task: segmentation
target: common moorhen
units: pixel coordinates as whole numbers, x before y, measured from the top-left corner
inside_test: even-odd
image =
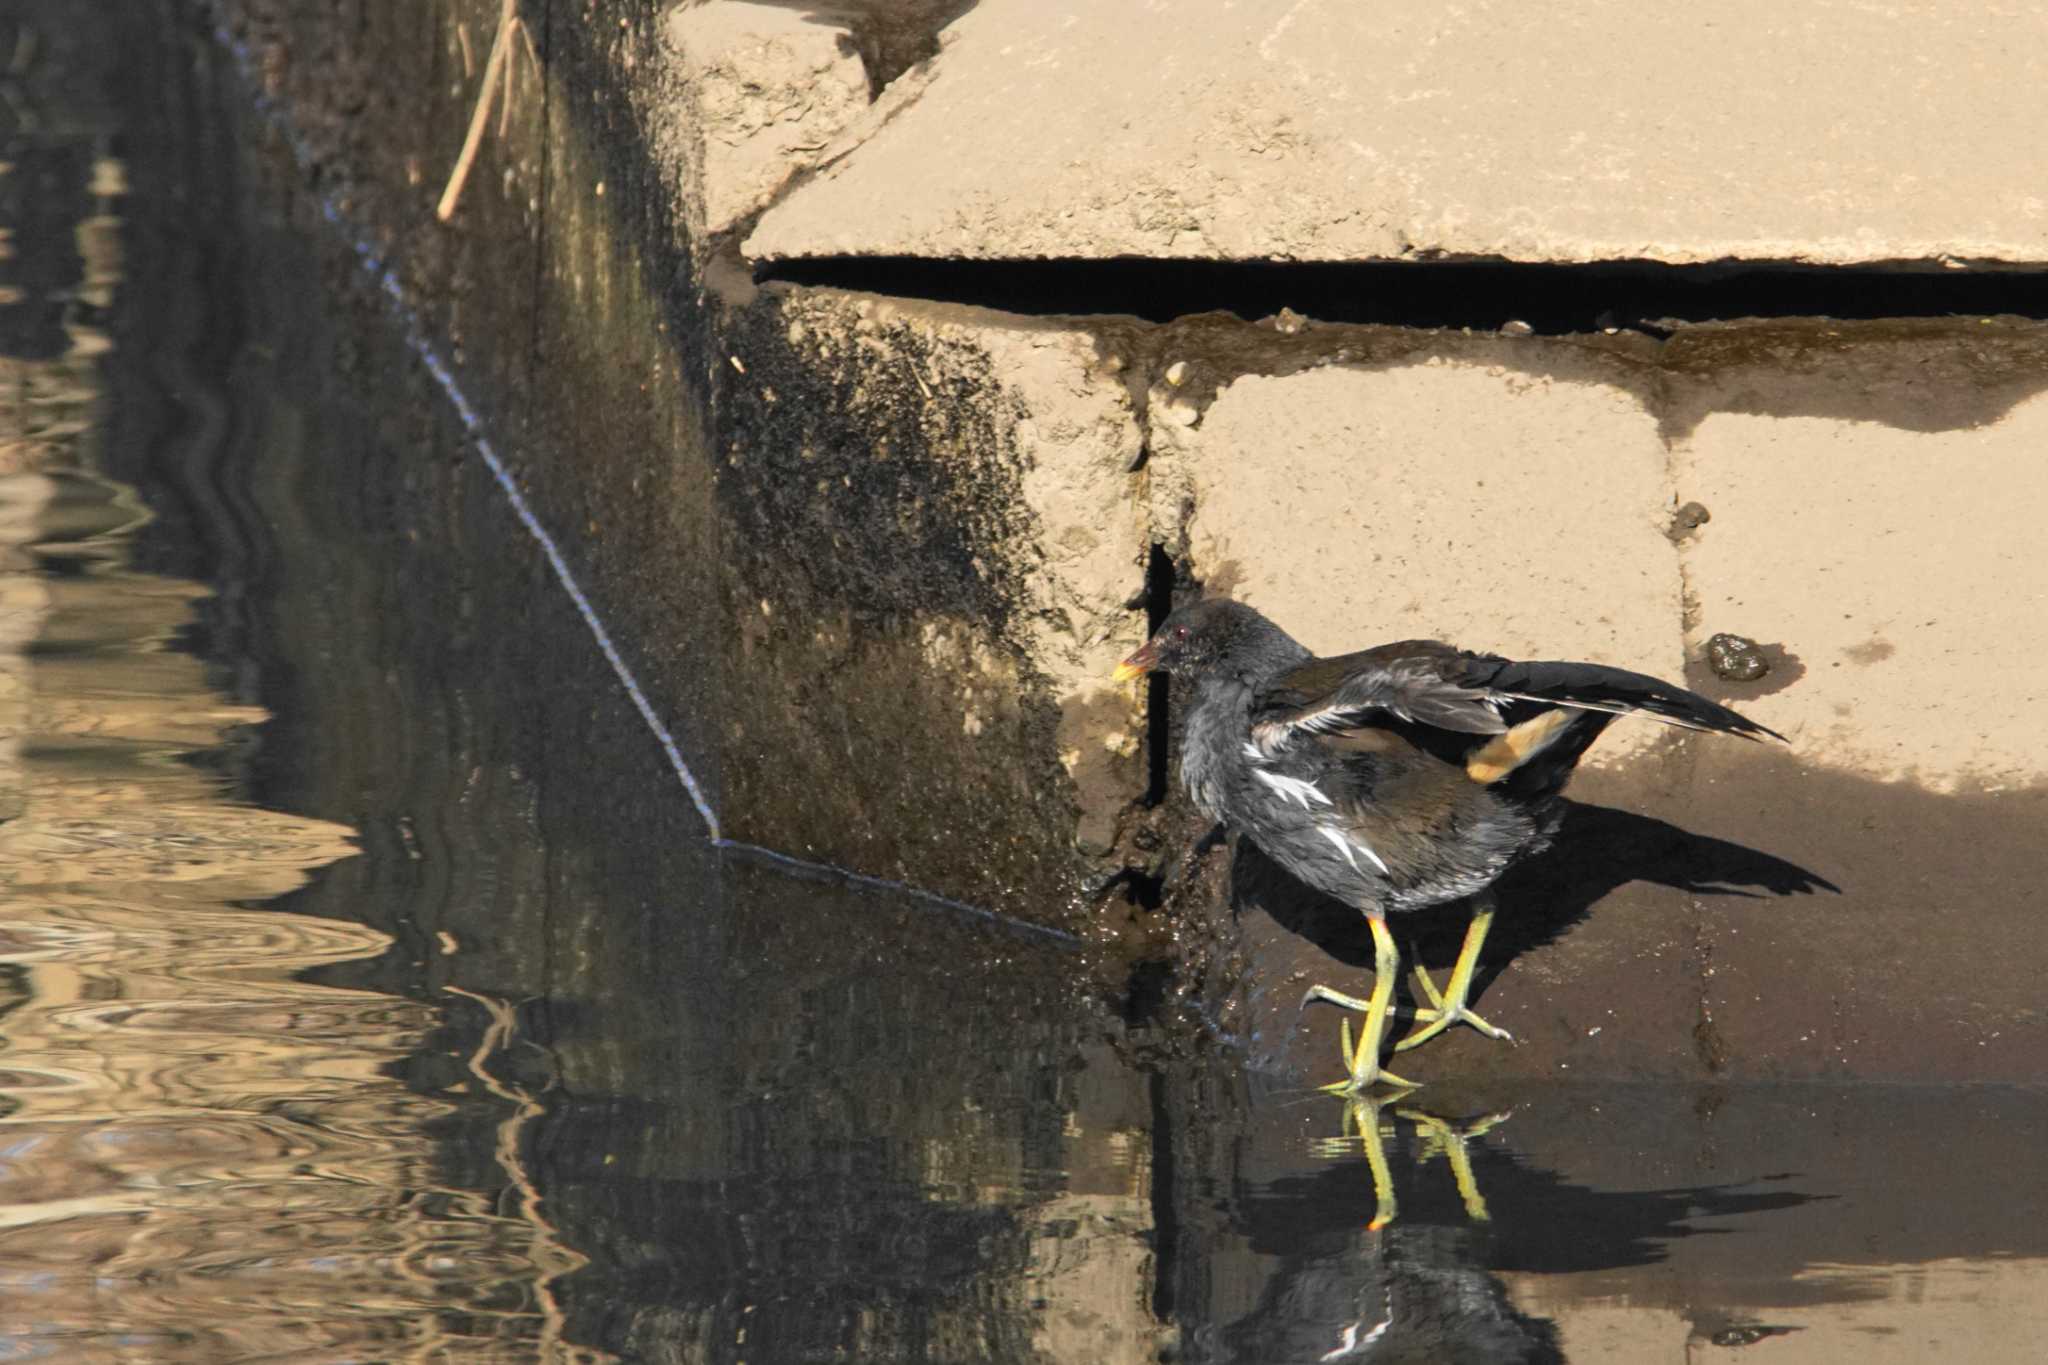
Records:
[[[1379,1065],[1400,957],[1383,917],[1467,897],[1478,897],[1458,960],[1443,991],[1417,966],[1430,1005],[1414,1011],[1422,1026],[1396,1043],[1396,1051],[1414,1047],[1461,1021],[1496,1039],[1507,1036],[1467,1008],[1474,968],[1494,912],[1485,890],[1516,860],[1544,848],[1563,813],[1558,797],[1584,751],[1617,715],[1640,713],[1674,725],[1753,738],[1783,737],[1704,697],[1646,675],[1589,663],[1514,661],[1426,640],[1404,641],[1323,660],[1251,607],[1218,597],[1179,608],[1115,673],[1121,682],[1161,669],[1193,686],[1179,768],[1185,788],[1205,814],[1249,837],[1304,883],[1361,910],[1375,942],[1375,984],[1369,1001],[1318,984],[1304,997],[1365,1013],[1356,1051],[1343,1028],[1348,1078],[1326,1089],[1357,1094],[1376,1084],[1413,1086]]]

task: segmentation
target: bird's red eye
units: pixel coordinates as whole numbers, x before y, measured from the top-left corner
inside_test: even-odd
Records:
[[[1189,634],[1188,628],[1184,626],[1175,627],[1174,638],[1178,640],[1185,640]]]

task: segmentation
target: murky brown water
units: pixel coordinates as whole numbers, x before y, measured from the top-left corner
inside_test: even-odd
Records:
[[[405,1085],[394,1070],[422,1049],[441,1012],[400,995],[308,982],[310,969],[386,953],[391,937],[366,925],[263,907],[358,850],[350,827],[253,805],[229,757],[271,718],[263,708],[222,691],[216,665],[185,645],[208,586],[133,568],[131,550],[152,515],[132,488],[103,472],[111,427],[109,316],[121,311],[126,174],[118,158],[60,139],[19,138],[4,176],[21,197],[48,193],[74,210],[75,269],[37,273],[18,236],[8,256],[13,355],[0,356],[0,924],[0,1313],[7,1359],[218,1361],[237,1359],[514,1359],[561,1337],[548,1282],[582,1263],[546,1224],[518,1163],[519,1133],[539,1109],[490,1068],[509,1038],[494,1023],[463,1062],[471,1080],[437,1096]],[[513,1193],[449,1183],[435,1168],[439,1145],[463,1133],[491,1134]],[[487,1019],[504,1007],[473,995]]]
[[[2048,1229],[2036,1210],[2048,1097],[1988,1088],[1439,1085],[1376,1109],[1317,1098],[1259,1054],[1216,1045],[1157,978],[1110,988],[1067,946],[987,920],[713,851],[660,754],[446,408],[202,32],[139,4],[88,36],[55,1],[0,10],[0,228],[0,960],[0,1359],[671,1361],[2034,1361],[2048,1332]]]

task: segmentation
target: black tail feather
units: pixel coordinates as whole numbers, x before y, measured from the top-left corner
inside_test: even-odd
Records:
[[[1619,714],[1641,713],[1676,725],[1760,740],[1767,737],[1783,741],[1785,737],[1731,709],[1688,690],[1647,675],[1597,664],[1566,662],[1502,662],[1482,684],[1496,692],[1524,699]]]

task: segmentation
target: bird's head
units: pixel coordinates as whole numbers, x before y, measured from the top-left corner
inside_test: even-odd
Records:
[[[1304,653],[1287,635],[1253,608],[1228,599],[1217,598],[1195,602],[1170,614],[1149,641],[1120,664],[1113,675],[1117,682],[1125,682],[1159,670],[1187,680],[1233,671],[1249,676],[1294,653]]]

